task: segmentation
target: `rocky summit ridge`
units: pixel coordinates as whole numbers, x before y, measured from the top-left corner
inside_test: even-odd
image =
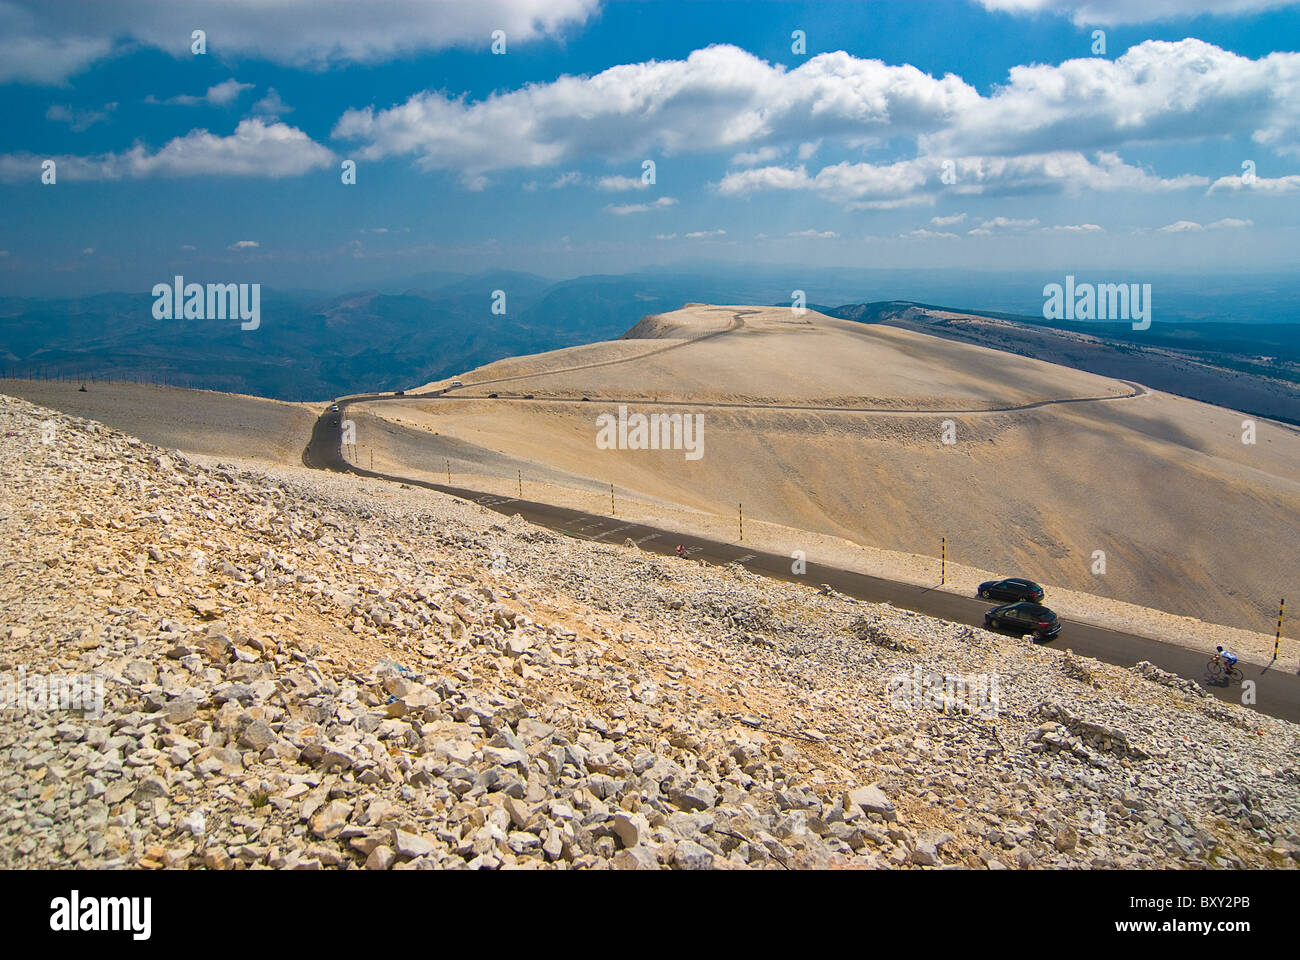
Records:
[[[12,691],[66,676],[96,677],[103,701],[72,707],[11,696],[0,708],[0,866],[258,869],[973,867],[1296,867],[1300,851],[1300,727],[1207,697],[1196,685],[1142,663],[1129,670],[803,585],[554,534],[435,492],[293,468],[224,464],[160,449],[97,424],[0,396],[0,599],[0,674]],[[976,679],[995,709],[961,696]]]

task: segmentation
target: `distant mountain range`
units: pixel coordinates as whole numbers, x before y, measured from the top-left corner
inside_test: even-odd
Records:
[[[232,320],[155,320],[152,296],[114,293],[71,299],[0,298],[0,374],[7,376],[136,379],[292,400],[316,400],[354,392],[396,389],[437,379],[499,359],[617,338],[647,314],[675,309],[688,301],[735,297],[732,284],[691,276],[592,276],[555,283],[526,273],[494,272],[473,277],[431,276],[429,285],[395,294],[369,290],[332,295],[262,289],[260,328],[247,332]],[[494,312],[493,291],[505,292],[504,313]],[[751,292],[740,291],[744,302],[758,302]],[[779,294],[771,287],[766,302]]]
[[[789,302],[791,282],[778,271],[659,271],[623,275],[594,275],[556,282],[527,273],[496,271],[469,277],[437,272],[403,278],[412,285],[398,293],[367,290],[338,294],[262,289],[260,328],[247,332],[232,320],[155,320],[150,295],[117,293],[66,299],[0,298],[0,371],[1,375],[143,380],[290,400],[320,400],[349,393],[398,389],[452,375],[499,359],[619,337],[648,314],[672,311],[689,302],[764,304]],[[893,323],[1118,376],[1122,374],[1173,392],[1188,379],[1155,362],[1186,354],[1225,371],[1282,381],[1293,380],[1300,365],[1300,323],[1154,322],[1150,330],[1135,333],[1126,324],[1054,323],[1019,314],[974,311],[985,317],[1009,320],[995,330],[937,322],[911,301],[888,300],[813,308],[835,316],[867,323]],[[1300,414],[1286,394],[1236,407],[1300,423]],[[1043,338],[1047,329],[1086,334],[1109,343],[1108,350],[1062,350],[1060,338]],[[831,272],[805,282],[836,293],[851,289],[852,277]],[[987,280],[940,287],[946,296],[975,296],[992,288]],[[497,289],[505,293],[504,313],[492,311]],[[1196,398],[1224,398],[1220,383]],[[866,274],[865,286],[876,289],[886,278]],[[906,275],[895,278],[906,289],[922,280]],[[1147,351],[1154,346],[1166,352],[1159,358]]]

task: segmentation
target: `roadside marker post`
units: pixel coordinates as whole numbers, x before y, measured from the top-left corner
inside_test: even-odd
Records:
[[[1274,661],[1278,658],[1280,646],[1280,638],[1284,614],[1285,599],[1280,600],[1275,639]]]
[[[452,482],[449,463],[449,459],[445,459],[445,463],[447,475],[447,480],[449,487]]]
[[[738,504],[739,520],[739,539],[743,542],[743,503]]]
[[[941,537],[941,585],[946,585],[946,537]]]
[[[614,492],[614,486],[612,482],[610,485],[611,513],[611,517],[615,515]]]
[[[521,499],[522,497],[522,481],[521,470],[517,470],[518,488],[518,494]]]

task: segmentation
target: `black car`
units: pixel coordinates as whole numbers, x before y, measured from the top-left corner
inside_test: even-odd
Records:
[[[405,391],[403,390],[396,390],[394,393],[395,396],[403,396],[405,395]]]
[[[496,393],[491,393],[490,395],[489,393],[489,398],[494,398],[492,399],[498,398],[498,394]]]
[[[532,394],[528,394],[523,397],[523,399],[535,399],[535,396]]]
[[[1058,617],[1053,611],[1039,604],[1030,602],[1020,602],[994,607],[985,613],[985,629],[1003,631],[1021,636],[1032,633],[1039,639],[1052,639],[1059,634],[1061,627]]]
[[[1012,602],[1021,601],[1040,602],[1044,597],[1044,589],[1032,581],[1021,578],[1007,578],[1002,580],[981,582],[977,592],[980,598],[988,600],[992,599]]]

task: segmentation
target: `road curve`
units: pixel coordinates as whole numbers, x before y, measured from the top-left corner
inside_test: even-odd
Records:
[[[368,470],[349,464],[341,453],[341,420],[349,404],[442,398],[448,391],[438,390],[413,395],[370,394],[339,398],[339,414],[326,410],[317,420],[301,460],[305,466],[408,484],[453,495],[507,515],[520,514],[524,519],[572,537],[620,544],[629,539],[645,550],[670,556],[678,543],[684,544],[690,558],[716,564],[739,562],[752,572],[788,582],[826,584],[841,594],[871,602],[883,602],[945,620],[981,627],[989,603],[923,586],[902,583],[808,561],[804,575],[792,575],[789,557],[749,549],[740,543],[726,543],[537,502]],[[1125,668],[1145,659],[1166,670],[1197,681],[1204,676],[1207,655],[1184,647],[1064,618],[1061,635],[1051,644]],[[1255,682],[1256,702],[1248,706],[1272,716],[1300,724],[1300,676],[1242,661],[1239,665],[1247,680]],[[1241,687],[1207,687],[1213,695],[1225,701],[1240,702]]]
[[[994,407],[931,409],[907,409],[887,407],[864,407],[782,404],[754,404],[750,403],[672,400],[625,399],[602,397],[596,402],[607,405],[612,404],[701,408],[721,408],[760,411],[777,411],[880,414],[899,416],[926,416],[992,414],[1025,411],[1058,404],[1105,402],[1131,399],[1147,395],[1149,391],[1143,385],[1121,380],[1130,387],[1130,393],[1081,397],[1068,397],[1034,401],[1024,404]],[[492,397],[487,395],[462,393],[465,388],[455,388],[455,393],[446,399],[511,401],[563,403],[569,404],[584,402],[575,398],[551,397]]]

